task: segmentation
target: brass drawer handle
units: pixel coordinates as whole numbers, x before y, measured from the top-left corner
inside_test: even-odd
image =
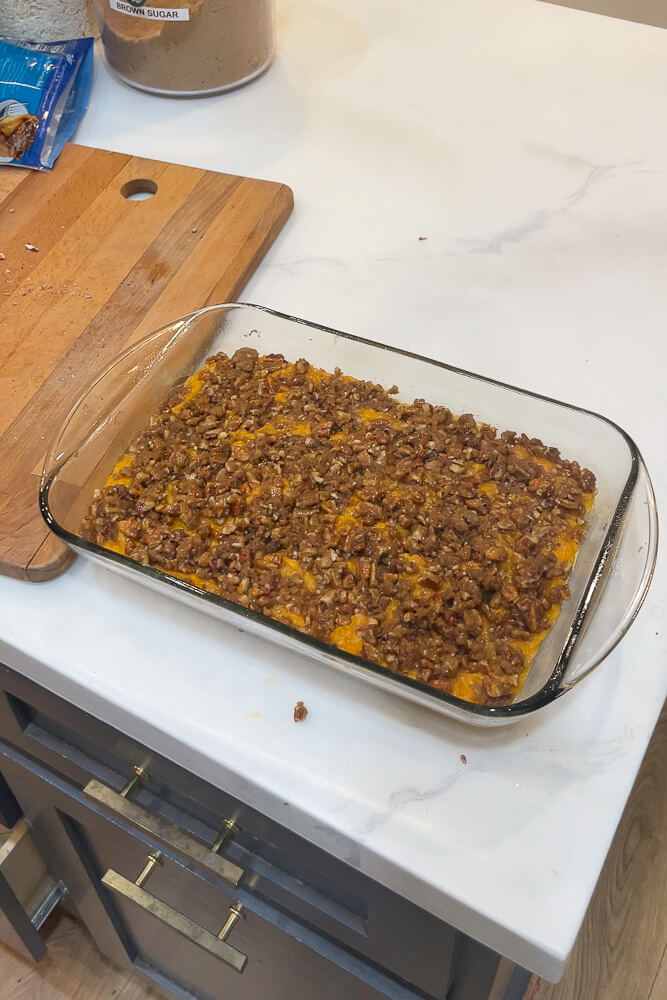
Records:
[[[143,886],[154,870],[161,862],[161,852],[154,852],[148,856],[147,862],[137,879],[133,882],[112,869],[107,870],[101,880],[104,885],[125,899],[133,903],[195,944],[237,971],[242,972],[247,962],[247,956],[227,943],[227,938],[238,921],[243,918],[242,904],[236,903],[230,907],[228,918],[217,936],[199,925],[186,916],[146,891]]]
[[[227,819],[223,821],[220,835],[211,847],[206,846],[172,823],[129,800],[128,796],[137,784],[148,776],[143,768],[135,767],[135,773],[120,793],[92,778],[84,788],[84,794],[112,813],[120,816],[131,825],[151,835],[182,856],[206,868],[236,888],[244,875],[244,869],[217,853],[238,830],[233,821]]]

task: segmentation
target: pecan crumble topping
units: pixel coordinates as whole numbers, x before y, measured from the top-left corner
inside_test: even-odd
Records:
[[[541,642],[569,596],[567,580],[584,533],[595,487],[595,476],[536,439],[494,428],[419,399],[407,406],[392,397],[398,390],[315,368],[303,359],[291,364],[280,355],[259,356],[253,348],[241,348],[231,358],[218,353],[163,405],[117,463],[102,490],[97,490],[82,527],[85,537],[387,668],[464,699],[482,704],[505,704],[516,695]]]
[[[308,710],[303,701],[298,701],[295,706],[294,711],[294,721],[299,722],[303,721],[307,718],[308,714]]]

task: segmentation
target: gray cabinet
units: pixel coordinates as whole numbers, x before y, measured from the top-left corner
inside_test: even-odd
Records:
[[[449,926],[344,864],[220,789],[214,787],[109,726],[2,667],[0,671],[0,732],[8,743],[84,794],[87,804],[96,806],[107,818],[153,838],[157,846],[174,851],[185,864],[193,863],[203,879],[216,879],[207,866],[192,860],[192,844],[213,845],[228,821],[235,827],[219,854],[243,872],[243,886],[252,885],[253,899],[270,905],[304,927],[438,1000],[445,998],[450,982],[456,932]],[[143,767],[143,777],[124,799],[119,794],[134,777],[137,766]],[[180,848],[163,830],[180,831]],[[182,850],[183,837],[190,839],[190,847]]]
[[[183,865],[171,852],[161,851],[156,841],[136,835],[121,824],[110,821],[80,793],[6,745],[0,749],[4,773],[17,789],[38,841],[50,846],[50,862],[70,881],[73,900],[98,943],[116,964],[134,967],[174,996],[192,995],[203,1000],[218,1000],[236,991],[249,1000],[298,997],[305,984],[311,983],[323,1000],[378,1000],[385,995],[407,1000],[415,995],[312,933],[306,931],[272,907],[258,903],[246,889],[231,890],[201,879],[197,871]],[[240,919],[225,943],[217,937],[233,908],[240,909]],[[150,857],[158,855],[154,873],[139,887],[135,884]]]
[[[216,787],[0,665],[0,774],[23,811],[56,884],[62,885],[102,951],[117,964],[138,970],[168,996],[215,1000],[237,994],[248,1000],[379,1000],[382,996],[397,1000],[484,1000],[496,977],[499,958],[439,920]]]

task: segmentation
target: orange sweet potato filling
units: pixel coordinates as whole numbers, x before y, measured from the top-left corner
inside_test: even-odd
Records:
[[[468,701],[487,704],[507,702],[517,695],[543,640],[568,597],[567,580],[583,536],[594,497],[594,476],[535,440],[510,434],[499,437],[493,429],[419,401],[403,405],[380,387],[275,356],[260,358],[252,352],[211,358],[162,409],[149,427],[118,461],[95,498],[83,528],[99,543],[322,639],[347,652],[360,656]],[[276,509],[287,526],[276,545],[271,520]],[[246,388],[242,421],[229,390]],[[270,543],[263,547],[256,540],[267,524]],[[186,501],[189,489],[198,510],[192,518]],[[253,410],[252,382],[261,401]],[[215,462],[208,441],[220,449]],[[301,541],[310,534],[316,550]],[[338,479],[329,471],[340,464]]]

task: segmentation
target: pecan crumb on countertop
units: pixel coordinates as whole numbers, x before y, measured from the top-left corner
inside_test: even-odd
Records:
[[[304,721],[308,715],[308,710],[305,706],[303,701],[298,701],[294,709],[294,721],[299,722]]]
[[[595,488],[595,476],[536,439],[495,428],[418,399],[408,405],[394,398],[398,390],[315,368],[303,359],[291,364],[280,354],[260,356],[253,348],[241,348],[231,358],[218,353],[162,406],[116,464],[103,489],[96,491],[83,524],[85,537],[363,658],[456,697],[484,704],[504,704],[516,695],[541,642],[569,595],[567,580],[582,539]]]

